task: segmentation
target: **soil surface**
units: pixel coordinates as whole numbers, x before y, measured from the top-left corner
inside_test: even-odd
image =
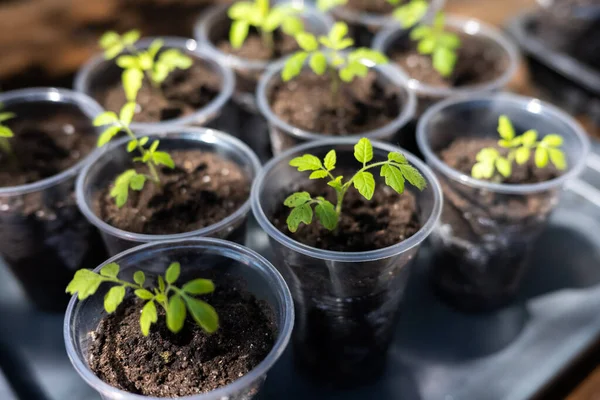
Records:
[[[387,0],[348,0],[347,7],[352,9],[357,10],[364,12],[378,14],[389,14],[394,10],[395,6],[391,5]],[[400,4],[405,3],[405,1],[401,1]]]
[[[291,80],[274,85],[269,96],[269,102],[274,113],[291,125],[312,132],[318,132],[327,135],[350,135],[380,128],[389,123],[399,115],[401,106],[399,96],[393,87],[384,87],[376,81],[377,74],[371,70],[367,77],[355,79],[352,83],[342,83],[336,96],[332,95],[331,85],[332,81],[329,75],[320,76],[306,72]]]
[[[267,61],[274,60],[297,51],[299,48],[294,38],[279,31],[275,31],[273,37],[274,41],[272,49],[266,46],[257,30],[251,30],[244,44],[238,49],[234,49],[229,42],[228,36],[221,38],[217,41],[217,47],[223,52],[247,59]]]
[[[171,234],[188,232],[215,224],[238,210],[249,197],[251,180],[238,165],[215,154],[196,151],[179,151],[169,151],[175,163],[175,169],[161,168],[159,172],[162,188],[148,181],[140,192],[130,191],[127,203],[119,209],[110,195],[111,186],[98,193],[94,203],[95,213],[104,221],[120,229],[130,232],[146,234]],[[147,173],[146,166],[138,163],[135,168],[141,173]]]
[[[232,279],[215,280],[216,291],[212,294],[199,297],[214,307],[219,315],[220,327],[214,334],[205,334],[189,316],[180,334],[172,334],[166,326],[163,309],[159,308],[158,322],[152,326],[149,336],[145,337],[140,333],[139,316],[144,303],[132,297],[127,300],[112,314],[103,318],[92,336],[89,361],[92,371],[101,379],[113,386],[131,393],[159,397],[177,397],[188,396],[212,391],[235,381],[256,367],[268,354],[276,341],[277,329],[273,312],[266,303],[261,302],[243,288],[242,284]]]
[[[194,64],[188,69],[184,70],[178,69],[172,72],[162,84],[160,88],[155,88],[146,77],[137,97],[138,108],[133,118],[134,122],[149,123],[164,121],[184,117],[193,113],[205,106],[218,96],[222,86],[221,77],[201,60],[194,58]],[[119,70],[119,74],[110,74],[109,78],[94,91],[94,98],[108,110],[118,113],[127,100],[123,89]]]
[[[416,49],[416,42],[406,39],[397,41],[388,52],[392,61],[400,65],[411,78],[432,86],[444,88],[466,86],[486,83],[498,78],[508,67],[509,60],[504,50],[489,40],[460,33],[459,36],[461,40],[461,46],[458,50],[458,59],[453,74],[448,77],[443,77],[433,67],[431,56],[419,54]]]
[[[407,190],[401,196],[381,182],[377,184],[374,196],[369,202],[353,188],[348,191],[344,199],[342,215],[339,224],[339,233],[336,235],[322,227],[315,219],[311,225],[302,224],[296,233],[291,233],[287,227],[286,221],[291,209],[283,205],[283,199],[294,192],[307,191],[314,196],[323,196],[335,205],[335,193],[323,180],[306,183],[292,189],[282,197],[281,206],[276,209],[271,219],[274,225],[281,231],[293,239],[302,243],[316,248],[335,251],[356,252],[373,250],[388,247],[407,239],[419,230],[418,208],[415,196]]]

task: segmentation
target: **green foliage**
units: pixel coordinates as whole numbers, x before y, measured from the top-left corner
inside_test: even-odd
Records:
[[[401,22],[404,29],[407,29],[412,27],[420,21],[425,15],[428,9],[429,5],[426,0],[411,0],[411,1],[403,5],[396,8],[393,13],[394,18]],[[397,5],[399,1],[397,0],[388,0],[388,2],[394,5]]]
[[[411,39],[418,42],[417,50],[420,54],[431,55],[433,66],[442,76],[447,77],[451,75],[454,69],[457,59],[457,50],[461,44],[459,37],[455,34],[445,31],[445,17],[443,13],[439,12],[436,16],[433,26],[420,25],[413,29],[410,34]]]
[[[279,28],[286,34],[293,36],[304,30],[304,25],[301,19],[297,16],[299,9],[291,4],[283,4],[272,7],[270,5],[269,0],[255,0],[253,1],[240,1],[236,2],[229,8],[228,13],[229,18],[233,21],[230,30],[230,42],[233,48],[238,49],[243,45],[249,33],[250,27],[256,28],[261,34],[264,43],[268,48],[273,48],[273,32]]]
[[[502,177],[507,178],[511,176],[513,162],[522,165],[528,162],[531,157],[531,152],[534,151],[534,160],[536,167],[543,168],[547,166],[549,161],[559,170],[564,170],[567,166],[566,158],[561,148],[564,139],[558,134],[550,134],[538,141],[538,132],[534,130],[529,130],[516,137],[515,129],[507,116],[503,115],[499,117],[498,130],[500,137],[498,144],[501,148],[508,149],[507,155],[503,156],[497,148],[484,148],[476,156],[477,163],[472,167],[471,176],[477,179],[491,179],[497,173]]]
[[[12,154],[12,148],[9,139],[14,137],[14,133],[9,127],[4,124],[4,122],[17,116],[11,112],[0,112],[0,150],[7,154]]]
[[[288,229],[292,232],[296,232],[301,223],[308,224],[312,223],[315,214],[323,227],[331,231],[337,229],[342,210],[343,198],[352,185],[364,197],[368,200],[372,198],[376,185],[374,176],[369,170],[380,167],[380,176],[385,177],[385,183],[398,193],[404,193],[405,180],[422,191],[426,186],[426,181],[416,168],[411,166],[402,154],[395,152],[389,153],[386,161],[377,162],[369,164],[373,159],[374,154],[371,142],[365,138],[361,138],[354,148],[354,155],[356,160],[362,164],[362,168],[351,178],[344,183],[343,176],[335,176],[331,173],[336,167],[337,156],[335,150],[329,151],[322,162],[318,157],[308,154],[290,160],[290,166],[297,168],[299,172],[312,171],[309,179],[328,179],[328,185],[335,190],[337,200],[336,207],[322,196],[314,198],[307,192],[296,192],[285,199],[284,205],[292,209],[287,219]]]
[[[323,12],[326,12],[333,8],[338,7],[336,6],[346,5],[348,0],[317,0],[316,4],[318,9]]]
[[[79,300],[83,300],[96,293],[101,284],[107,282],[115,285],[105,294],[104,307],[107,313],[113,313],[123,301],[126,295],[127,289],[131,289],[136,297],[146,302],[140,315],[140,326],[143,336],[148,336],[152,324],[158,322],[157,304],[164,308],[168,329],[177,334],[184,327],[187,311],[200,327],[208,333],[214,333],[219,327],[218,316],[214,308],[207,303],[192,296],[212,293],[216,289],[212,280],[198,279],[187,282],[180,289],[175,284],[180,274],[180,266],[179,262],[173,262],[167,270],[164,279],[158,275],[158,287],[145,288],[146,276],[142,271],[136,271],[133,277],[134,282],[130,282],[119,279],[120,266],[115,263],[108,264],[102,268],[99,274],[87,269],[82,269],[76,272],[73,279],[66,288],[66,292],[72,295],[77,294]]]
[[[173,169],[175,165],[171,157],[168,153],[162,151],[158,151],[159,140],[154,140],[148,147],[144,147],[150,142],[148,137],[137,138],[130,128],[137,104],[133,101],[125,104],[118,115],[110,111],[104,112],[97,116],[93,122],[94,126],[108,126],[100,135],[97,142],[97,146],[102,147],[111,141],[119,132],[123,131],[131,138],[127,145],[127,151],[131,153],[135,150],[138,150],[140,156],[132,158],[134,162],[140,162],[146,164],[150,174],[148,175],[139,173],[134,169],[129,169],[118,175],[111,190],[110,194],[115,200],[117,206],[121,207],[127,202],[129,190],[139,191],[143,189],[145,183],[148,179],[160,186],[160,180],[156,168],[162,165],[168,168]]]
[[[105,59],[112,59],[116,57],[116,64],[123,69],[122,80],[126,96],[128,101],[134,101],[141,86],[145,75],[154,87],[159,88],[170,73],[177,69],[189,69],[193,63],[192,59],[177,49],[169,49],[161,52],[164,42],[160,39],[154,40],[147,50],[137,50],[134,45],[140,37],[140,32],[133,30],[121,35],[111,31],[104,34],[99,41],[100,45],[105,51]],[[129,54],[124,54],[117,56],[126,50]]]

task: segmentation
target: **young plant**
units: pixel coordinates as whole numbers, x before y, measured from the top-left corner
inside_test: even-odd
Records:
[[[405,4],[398,6],[402,0],[387,0],[390,5],[397,6],[393,12],[393,16],[402,23],[404,28],[407,29],[413,26],[421,20],[426,13],[429,6],[426,0],[412,0]],[[333,8],[347,4],[348,0],[317,0],[317,8],[323,12],[326,12]]]
[[[168,330],[176,333],[181,332],[188,312],[196,323],[207,333],[214,333],[219,327],[218,316],[214,308],[207,303],[193,296],[213,293],[215,288],[212,280],[198,279],[190,281],[179,287],[175,285],[180,275],[180,266],[179,262],[172,262],[166,271],[164,278],[160,274],[157,278],[157,284],[152,287],[145,286],[147,280],[143,271],[136,271],[133,276],[133,282],[124,281],[118,278],[120,267],[117,263],[109,263],[101,269],[99,274],[87,269],[78,270],[66,288],[66,292],[72,295],[77,294],[79,300],[83,300],[96,293],[100,285],[105,282],[114,284],[104,297],[104,308],[109,314],[115,311],[125,298],[127,288],[131,288],[135,296],[146,302],[140,315],[140,327],[143,335],[148,336],[152,324],[158,322],[157,304],[164,308]]]
[[[9,127],[4,124],[4,122],[17,116],[11,112],[0,112],[0,151],[3,151],[5,154],[10,155],[12,154],[12,147],[9,139],[14,137],[14,133]]]
[[[458,35],[445,31],[445,17],[443,13],[439,12],[436,16],[432,26],[422,24],[414,28],[410,33],[411,39],[418,42],[417,46],[417,50],[420,54],[431,55],[434,69],[444,77],[450,76],[454,70],[457,59],[457,50],[461,44]]]
[[[177,49],[169,49],[161,52],[164,42],[160,39],[154,40],[146,50],[139,50],[134,46],[140,37],[140,32],[133,30],[121,35],[112,31],[105,33],[100,40],[100,45],[105,51],[105,58],[110,60],[116,57],[116,64],[123,69],[122,79],[127,101],[134,101],[145,77],[157,91],[171,72],[177,69],[185,70],[191,67],[193,63],[192,59]],[[118,55],[127,50],[128,54]]]
[[[230,42],[233,48],[237,49],[241,48],[249,34],[250,27],[253,27],[259,31],[262,40],[265,47],[272,50],[274,46],[273,32],[279,28],[286,34],[293,36],[304,30],[303,21],[296,15],[300,9],[290,4],[284,4],[271,7],[269,0],[255,0],[253,1],[242,1],[234,3],[228,10],[228,17],[233,20],[230,30]]]
[[[387,57],[380,52],[367,48],[360,48],[347,52],[342,51],[354,45],[354,41],[348,37],[348,27],[345,23],[337,22],[326,36],[321,36],[317,39],[314,35],[303,31],[294,37],[302,49],[289,57],[282,71],[281,76],[284,81],[289,81],[300,74],[307,59],[311,70],[318,75],[322,75],[328,72],[331,77],[331,93],[336,98],[342,81],[347,82],[352,82],[356,76],[365,77],[372,66],[388,63]]]
[[[508,149],[507,157],[502,156],[498,149],[491,147],[480,150],[476,157],[477,163],[472,167],[471,176],[477,179],[492,179],[497,172],[501,177],[508,178],[512,173],[513,162],[522,165],[528,162],[531,156],[531,152],[535,150],[534,160],[536,167],[543,168],[547,166],[549,161],[559,170],[564,170],[567,166],[565,154],[560,148],[563,143],[563,138],[557,134],[550,134],[538,141],[538,131],[529,129],[520,136],[516,136],[514,127],[507,116],[503,115],[499,117],[498,132],[501,138],[497,143],[501,148]]]
[[[93,122],[94,126],[102,126],[109,125],[99,137],[97,143],[97,147],[102,147],[111,141],[120,131],[124,131],[131,139],[127,146],[127,151],[131,153],[135,150],[138,150],[140,156],[132,158],[134,162],[141,162],[147,165],[149,175],[139,173],[134,169],[130,169],[117,176],[110,194],[115,200],[117,207],[121,207],[127,202],[129,189],[140,191],[142,190],[146,181],[150,180],[155,184],[160,186],[160,179],[156,168],[161,165],[173,169],[175,165],[171,157],[168,153],[162,151],[158,151],[159,140],[154,140],[147,148],[145,147],[149,142],[149,138],[145,137],[137,138],[130,128],[130,124],[132,120],[137,104],[133,101],[125,104],[121,110],[119,115],[110,111],[105,112],[97,116]]]
[[[335,150],[328,151],[322,163],[318,157],[308,154],[290,160],[290,166],[295,167],[300,171],[312,171],[309,177],[311,179],[329,179],[328,184],[336,192],[336,206],[321,196],[314,198],[307,192],[298,192],[291,195],[284,201],[284,205],[292,209],[287,219],[288,228],[292,233],[297,231],[300,223],[311,224],[313,220],[313,207],[318,219],[323,227],[331,231],[336,230],[342,211],[343,200],[348,190],[353,186],[366,200],[371,200],[375,191],[375,180],[373,175],[369,170],[380,167],[380,176],[385,177],[385,183],[395,191],[400,194],[404,192],[405,180],[422,191],[426,186],[426,181],[417,169],[410,165],[405,157],[397,152],[390,152],[386,161],[370,163],[373,158],[373,148],[371,142],[363,137],[354,147],[354,157],[363,166],[346,182],[342,176],[334,176],[332,172],[336,166],[337,157]]]

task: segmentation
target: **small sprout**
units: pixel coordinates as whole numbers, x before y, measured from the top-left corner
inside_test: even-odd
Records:
[[[439,12],[436,16],[433,26],[429,26],[421,24],[414,28],[410,33],[411,40],[418,41],[417,50],[420,54],[431,55],[434,69],[439,72],[442,76],[447,77],[451,75],[454,69],[457,59],[457,54],[456,50],[460,47],[461,43],[458,35],[445,31],[445,17],[443,13]]]
[[[281,74],[283,80],[288,81],[299,75],[303,69],[304,63],[308,58],[310,68],[316,75],[323,75],[328,71],[332,78],[331,89],[332,95],[336,98],[340,85],[340,81],[349,82],[353,81],[356,76],[365,77],[372,66],[388,63],[386,56],[379,52],[368,48],[360,48],[347,52],[342,51],[354,45],[354,41],[348,37],[348,26],[344,23],[338,22],[332,28],[327,36],[321,36],[317,39],[314,35],[303,31],[294,37],[302,49],[290,56],[286,62]]]
[[[115,284],[106,294],[104,300],[104,308],[109,314],[115,311],[124,300],[128,287],[132,290],[135,296],[146,302],[140,315],[140,327],[143,335],[148,336],[152,324],[158,321],[156,305],[162,306],[165,312],[168,329],[175,333],[180,332],[183,326],[188,312],[195,322],[207,333],[214,333],[219,327],[218,316],[214,308],[207,303],[192,296],[208,294],[214,292],[214,284],[211,280],[197,279],[187,282],[180,288],[174,285],[180,276],[180,266],[179,262],[172,262],[168,268],[164,277],[158,276],[158,284],[153,287],[144,286],[146,279],[145,274],[141,271],[134,272],[133,283],[117,278],[121,267],[115,263],[108,264],[101,269],[99,274],[87,269],[82,269],[76,272],[73,279],[66,288],[66,292],[72,295],[77,294],[80,301],[96,293],[100,285],[105,282]],[[168,362],[168,353],[164,360]]]
[[[272,7],[270,5],[269,0],[255,0],[253,1],[240,1],[235,3],[229,8],[228,13],[229,18],[233,21],[230,30],[230,42],[233,48],[238,49],[242,47],[249,33],[250,27],[253,27],[258,30],[261,36],[263,43],[267,48],[272,49],[274,45],[273,32],[280,28],[285,34],[293,36],[304,30],[304,25],[301,19],[297,15],[299,7],[289,4],[283,4]]]
[[[411,28],[421,20],[425,15],[427,11],[429,6],[426,0],[412,0],[407,3],[396,8],[393,13],[394,18],[402,23],[402,27],[405,29]],[[393,5],[398,5],[400,0],[388,0],[389,3]]]
[[[154,140],[147,148],[145,147],[149,142],[149,138],[145,136],[138,139],[130,128],[130,124],[133,118],[136,106],[135,101],[125,103],[119,115],[110,111],[104,112],[96,117],[93,122],[94,126],[108,126],[100,135],[98,139],[97,146],[102,147],[111,141],[120,131],[124,131],[131,139],[127,145],[127,151],[130,153],[137,149],[140,156],[132,158],[134,162],[142,162],[148,167],[149,175],[139,173],[134,169],[130,169],[120,174],[116,179],[110,193],[111,197],[115,198],[116,205],[120,208],[127,202],[129,190],[141,191],[145,183],[148,179],[160,187],[160,179],[156,168],[161,165],[173,169],[175,165],[171,157],[168,153],[162,151],[158,151],[159,140]]]
[[[323,197],[314,198],[307,192],[298,192],[291,195],[284,201],[284,205],[292,209],[287,219],[288,228],[292,233],[296,232],[301,223],[310,224],[313,220],[313,208],[322,226],[328,230],[333,231],[337,229],[342,210],[343,199],[351,185],[367,200],[371,200],[375,191],[375,177],[368,170],[380,167],[380,176],[385,177],[385,183],[395,191],[400,194],[404,192],[405,180],[422,191],[426,186],[426,181],[417,169],[410,165],[405,157],[397,152],[390,152],[386,161],[370,163],[373,158],[373,148],[371,142],[363,137],[354,147],[354,155],[356,160],[362,164],[362,168],[348,180],[344,183],[343,176],[334,176],[332,172],[336,166],[337,157],[335,150],[329,151],[323,161],[313,155],[307,154],[290,160],[290,166],[295,167],[300,171],[312,171],[308,179],[329,179],[328,185],[335,190],[337,202],[335,206]]]
[[[505,158],[496,148],[485,148],[479,151],[476,157],[477,163],[472,167],[471,176],[477,179],[491,179],[497,171],[502,177],[507,178],[512,174],[513,160],[519,165],[527,163],[531,157],[531,153],[535,148],[534,160],[537,168],[543,168],[547,166],[549,161],[559,170],[564,170],[567,166],[565,154],[560,148],[563,143],[563,139],[560,135],[554,134],[546,135],[542,140],[538,141],[538,132],[534,130],[528,130],[518,137],[510,120],[506,115],[501,115],[499,119],[498,132],[501,138],[498,142],[499,147],[510,150]]]
[[[12,153],[12,147],[9,139],[14,137],[14,133],[9,127],[4,124],[4,122],[17,116],[11,112],[0,112],[0,151],[2,151],[6,154],[11,155]]]
[[[169,49],[161,52],[164,42],[160,39],[154,40],[146,50],[139,50],[134,46],[140,37],[140,32],[132,30],[121,36],[112,31],[105,33],[100,40],[100,45],[105,51],[105,59],[112,59],[117,57],[116,62],[119,67],[123,68],[122,80],[127,100],[132,101],[137,97],[137,93],[142,85],[145,76],[157,91],[160,86],[172,71],[179,69],[185,70],[191,67],[193,63],[192,59],[177,49]],[[117,56],[124,51],[131,53]]]

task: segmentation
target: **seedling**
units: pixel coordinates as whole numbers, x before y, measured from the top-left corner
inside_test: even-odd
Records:
[[[0,150],[4,152],[5,154],[10,155],[12,154],[12,147],[9,139],[14,137],[14,133],[9,127],[4,124],[4,122],[17,116],[11,112],[0,112]]]
[[[413,26],[422,19],[426,13],[429,6],[426,0],[413,0],[405,4],[398,7],[393,11],[393,16],[402,23],[404,28],[407,29]],[[326,12],[333,8],[347,4],[348,0],[317,0],[317,8],[324,12]],[[387,0],[392,6],[398,6],[401,2],[401,0]]]
[[[117,176],[109,196],[115,198],[117,207],[121,207],[127,202],[129,189],[140,191],[143,189],[145,183],[148,179],[160,187],[160,179],[156,169],[160,164],[172,169],[176,166],[168,153],[162,151],[158,151],[159,140],[154,140],[148,148],[143,147],[149,143],[149,138],[145,136],[138,139],[132,131],[130,126],[137,104],[133,101],[125,104],[118,115],[110,110],[97,116],[93,122],[94,126],[102,126],[109,125],[102,134],[98,138],[97,146],[102,147],[111,141],[120,131],[124,131],[131,139],[128,143],[127,150],[130,153],[137,149],[141,156],[132,158],[134,162],[141,162],[147,165],[149,175],[139,173],[134,169],[130,169]]]
[[[443,13],[439,12],[436,16],[432,26],[421,24],[414,28],[410,33],[410,39],[418,42],[417,46],[417,50],[420,54],[431,55],[434,69],[444,77],[450,76],[454,70],[457,59],[457,54],[456,50],[460,47],[461,43],[458,35],[445,31],[445,17]]]
[[[314,35],[307,32],[301,32],[295,37],[301,49],[288,58],[282,71],[281,76],[284,81],[289,81],[300,74],[307,59],[311,70],[319,76],[329,72],[331,79],[331,93],[336,99],[342,81],[347,82],[352,82],[356,76],[365,77],[372,66],[388,63],[387,57],[380,52],[367,48],[360,48],[347,52],[342,51],[354,45],[353,39],[347,37],[348,27],[345,23],[337,22],[326,36],[321,36],[317,39]],[[322,50],[319,45],[323,46]]]
[[[140,315],[140,327],[143,335],[148,336],[152,324],[158,322],[157,304],[164,308],[168,330],[177,333],[183,328],[187,312],[199,326],[207,333],[213,333],[219,328],[219,320],[215,309],[207,303],[194,297],[198,295],[213,293],[215,288],[214,284],[211,280],[203,279],[197,279],[189,281],[179,288],[175,284],[180,275],[180,263],[172,262],[166,271],[164,278],[159,275],[157,279],[157,284],[152,287],[145,287],[147,280],[143,271],[136,271],[133,276],[133,283],[117,278],[121,267],[116,263],[111,263],[106,265],[101,269],[99,274],[87,269],[78,270],[66,288],[66,292],[72,295],[77,294],[79,300],[83,300],[96,293],[100,285],[105,282],[114,284],[104,297],[104,308],[109,314],[114,312],[123,301],[128,288],[132,289],[135,296],[146,302]]]
[[[250,27],[253,27],[259,31],[264,46],[272,50],[274,46],[273,32],[279,28],[287,35],[293,36],[304,30],[304,25],[301,19],[296,15],[300,9],[290,4],[283,4],[271,7],[269,0],[254,0],[253,2],[249,1],[243,1],[234,3],[228,10],[228,15],[233,21],[230,30],[230,42],[233,48],[237,49],[241,48],[249,34]]]
[[[492,179],[497,172],[501,177],[507,178],[511,176],[513,162],[522,165],[528,162],[531,156],[531,152],[535,150],[534,160],[537,168],[545,168],[550,161],[558,170],[564,170],[567,166],[565,155],[561,148],[564,139],[558,134],[549,134],[538,141],[538,132],[534,130],[529,130],[516,137],[514,126],[506,115],[501,115],[499,119],[498,132],[501,138],[497,143],[501,148],[508,149],[508,153],[505,158],[498,149],[491,147],[480,150],[476,157],[477,163],[472,167],[471,176],[477,179]]]
[[[160,90],[161,85],[172,71],[179,69],[185,70],[193,66],[193,60],[177,49],[169,49],[161,52],[164,42],[160,39],[154,40],[146,50],[139,50],[134,46],[140,37],[139,31],[133,30],[121,35],[112,31],[105,33],[100,40],[100,45],[105,51],[105,58],[110,60],[116,57],[116,64],[123,69],[122,79],[127,101],[134,101],[145,77],[155,90]],[[124,51],[131,53],[118,56]]]
[[[328,185],[335,190],[337,202],[335,206],[330,202],[321,196],[314,198],[307,192],[298,192],[291,195],[284,201],[284,205],[292,209],[287,219],[288,228],[292,233],[296,232],[301,223],[311,224],[313,220],[313,206],[318,219],[323,227],[331,231],[336,230],[341,214],[344,197],[352,185],[366,200],[371,200],[375,191],[375,180],[373,175],[369,170],[380,167],[380,176],[385,177],[385,183],[395,191],[400,194],[404,192],[405,180],[422,191],[426,186],[426,181],[417,169],[410,165],[407,160],[400,152],[390,152],[386,161],[370,163],[373,158],[373,148],[371,142],[363,137],[354,147],[354,156],[358,162],[362,163],[362,168],[348,180],[344,182],[343,176],[334,176],[331,172],[335,169],[337,157],[335,150],[328,151],[322,163],[318,157],[308,154],[292,159],[289,164],[301,171],[312,171],[309,177],[311,179],[329,179]]]

